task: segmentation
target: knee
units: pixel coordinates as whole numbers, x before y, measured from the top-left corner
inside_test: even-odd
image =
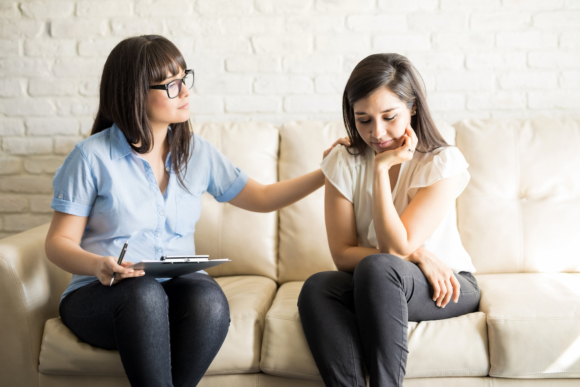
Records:
[[[202,313],[198,314],[205,317],[207,324],[229,325],[230,321],[230,311],[228,301],[222,289],[217,283],[208,281],[199,281],[195,284],[195,288],[185,293],[188,295],[187,304],[194,310]]]
[[[350,274],[338,271],[327,271],[323,272],[319,272],[312,275],[305,281],[298,297],[298,309],[303,311],[313,309],[317,310],[332,291],[337,288],[347,286],[342,282],[347,280],[347,278]]]
[[[123,280],[120,284],[124,284],[123,293],[123,302],[137,308],[140,308],[147,311],[155,311],[166,310],[168,307],[168,298],[162,286],[155,278],[148,276],[142,276],[144,277],[131,278]]]
[[[304,300],[312,299],[312,297],[315,297],[321,294],[324,288],[326,288],[328,283],[331,282],[332,272],[319,272],[310,276],[304,283],[300,292],[298,300],[299,304]]]
[[[363,282],[377,280],[384,281],[385,275],[389,276],[389,275],[398,273],[404,263],[400,257],[390,254],[373,254],[362,259],[355,268],[353,276],[355,282]]]

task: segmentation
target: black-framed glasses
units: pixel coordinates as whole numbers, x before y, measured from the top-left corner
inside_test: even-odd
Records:
[[[166,90],[168,97],[171,99],[178,97],[181,91],[182,85],[184,85],[189,89],[193,88],[194,80],[194,72],[191,68],[185,71],[185,76],[181,79],[177,79],[170,82],[166,84],[158,85],[154,85],[150,86],[150,89],[155,89]]]

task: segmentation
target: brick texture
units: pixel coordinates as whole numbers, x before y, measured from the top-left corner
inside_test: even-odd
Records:
[[[189,66],[196,70],[196,83],[189,102],[193,122],[250,120],[278,123],[306,119],[341,119],[341,94],[354,66],[367,55],[379,52],[397,52],[408,56],[423,76],[433,116],[451,123],[466,118],[528,118],[540,115],[563,118],[580,118],[580,2],[576,0],[359,0],[113,0],[94,1],[76,0],[1,0],[0,5],[0,238],[50,220],[53,175],[73,146],[88,135],[98,104],[99,81],[104,63],[112,48],[124,38],[142,34],[158,34],[166,36],[180,48]]]

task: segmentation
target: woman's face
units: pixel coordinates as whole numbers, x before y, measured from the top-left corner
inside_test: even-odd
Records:
[[[411,111],[407,108],[406,104],[402,101],[393,93],[385,87],[381,87],[367,97],[360,100],[354,103],[353,108],[357,130],[363,140],[377,153],[398,148],[402,145],[405,129],[411,120]]]
[[[150,89],[147,104],[147,114],[152,127],[161,126],[167,127],[170,123],[179,123],[187,121],[190,117],[189,106],[189,102],[190,90],[183,84],[180,92],[177,97],[170,99],[167,94],[166,90]],[[179,74],[172,76],[168,73],[168,78],[156,84],[165,84],[177,79],[181,79],[186,75],[182,68]]]

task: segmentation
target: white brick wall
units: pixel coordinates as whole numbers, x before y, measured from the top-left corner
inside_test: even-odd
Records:
[[[123,38],[140,34],[161,34],[175,42],[185,55],[188,65],[196,70],[196,86],[191,97],[190,109],[193,121],[255,120],[279,123],[296,119],[341,119],[341,93],[352,68],[363,58],[371,53],[393,51],[407,55],[419,69],[425,81],[431,108],[435,116],[451,123],[464,118],[527,118],[539,115],[580,118],[580,0],[168,0],[0,0],[0,238],[49,221],[52,177],[74,145],[89,133],[98,104],[98,86],[103,64],[110,50]]]

